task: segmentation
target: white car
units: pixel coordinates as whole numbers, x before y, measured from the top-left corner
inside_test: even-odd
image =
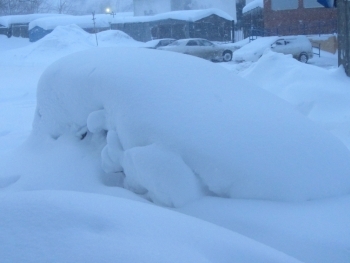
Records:
[[[175,41],[167,46],[158,48],[158,49],[163,50],[177,52],[191,55],[213,61],[222,61],[227,62],[232,60],[233,51],[227,47],[215,44],[205,39],[195,38],[189,39],[183,39]]]
[[[235,52],[233,56],[233,60],[237,62],[250,61],[256,62],[262,55],[267,48],[275,52],[286,54],[291,54],[295,58],[304,63],[307,63],[308,60],[313,57],[313,51],[311,43],[306,36],[293,36],[279,37],[276,36],[272,37],[262,37],[255,40],[247,44]]]
[[[311,42],[309,41],[307,37],[303,36],[288,36],[290,37],[286,37],[280,38],[274,42],[271,46],[271,50],[275,52],[286,54],[291,54],[295,58],[304,63],[307,63],[308,60],[313,57],[313,51]]]
[[[163,39],[157,39],[149,41],[145,43],[144,47],[154,49],[156,49],[160,47],[166,46],[170,44],[176,40],[176,39],[169,38],[165,38]]]

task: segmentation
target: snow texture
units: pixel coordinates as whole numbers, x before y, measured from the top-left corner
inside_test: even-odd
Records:
[[[315,56],[306,64],[300,63],[291,57],[267,51],[257,61],[213,63],[178,54],[143,51],[141,43],[133,40],[120,31],[98,33],[99,47],[94,38],[73,24],[56,30],[36,43],[31,43],[26,39],[0,35],[0,245],[1,262],[170,262],[259,262],[350,263],[350,195],[342,192],[348,183],[340,175],[348,173],[349,130],[350,80],[337,64],[337,54],[322,52],[321,57]],[[255,164],[290,172],[271,179],[260,173],[246,175],[256,185],[246,193],[265,188],[273,189],[276,197],[287,188],[293,199],[310,190],[310,196],[316,193],[326,196],[327,187],[332,188],[335,197],[296,202],[234,198],[223,198],[210,192],[202,175],[194,174],[192,167],[207,169],[215,162],[220,162],[223,156],[220,168],[249,166],[247,171],[256,171]],[[283,160],[292,145],[301,155],[294,159],[300,166],[293,171],[325,168],[319,173],[289,177],[292,173],[284,164],[293,164],[293,159]],[[208,186],[232,182],[242,185],[248,183],[235,177],[209,176]],[[37,103],[43,110],[43,116],[58,117],[56,126],[53,120],[35,122],[36,129],[31,129]],[[37,99],[37,86],[41,75],[50,64],[64,57],[45,72]],[[337,164],[340,171],[323,178]],[[173,171],[178,176],[168,177],[160,175]],[[48,81],[53,69],[57,69],[57,76]],[[167,208],[164,202],[179,208]],[[234,45],[245,45],[248,41],[243,41]],[[64,74],[68,80],[57,79]],[[242,138],[242,142],[228,140]],[[225,153],[236,155],[225,157]],[[315,166],[312,161],[319,158]]]
[[[26,15],[16,15],[0,16],[0,25],[7,27],[11,26],[11,24],[28,24],[32,21],[38,19],[46,17],[66,17],[66,15],[56,14],[30,14]]]
[[[120,49],[106,48],[77,53],[57,61],[46,70],[39,81],[36,113],[32,132],[56,139],[66,134],[81,138],[88,134],[107,135],[107,142],[102,153],[102,161],[107,172],[124,172],[126,177],[124,183],[127,188],[147,196],[156,203],[171,206],[180,206],[203,195],[212,194],[223,197],[292,201],[302,201],[350,193],[350,154],[339,140],[316,126],[281,100],[218,67],[211,63],[197,58],[160,51],[131,48]],[[153,66],[140,64],[138,60],[154,62]],[[178,78],[177,82],[166,81]],[[175,64],[179,68],[173,71]]]
[[[95,14],[95,21],[92,20],[92,15],[78,16],[70,16],[52,17],[48,17],[37,19],[29,23],[29,30],[37,26],[45,30],[51,30],[59,26],[64,26],[74,24],[82,28],[94,28],[94,21],[96,27],[105,28],[109,28],[112,16],[108,14]]]

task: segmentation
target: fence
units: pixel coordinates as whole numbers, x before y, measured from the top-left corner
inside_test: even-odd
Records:
[[[258,28],[253,26],[249,29],[244,30],[250,39],[257,36],[273,36],[296,35],[314,35],[333,34],[337,32],[337,21],[335,20],[330,22],[321,21],[317,21],[308,23],[300,23],[296,25],[294,24],[287,26],[282,26],[274,28]]]

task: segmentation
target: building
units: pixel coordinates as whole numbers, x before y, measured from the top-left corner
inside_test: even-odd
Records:
[[[30,14],[26,15],[17,15],[1,16],[0,19],[0,34],[3,34],[8,36],[9,37],[13,36],[16,37],[20,37],[27,38],[29,37],[28,26],[30,22],[37,19],[46,17],[59,16],[61,16],[57,14]]]
[[[134,0],[134,15],[137,16],[151,15],[163,13],[172,11],[189,10],[194,10],[216,8],[222,10],[228,14],[236,21],[236,0]]]
[[[212,41],[233,42],[233,26],[234,22],[231,16],[219,9],[204,9],[202,10],[189,10],[168,12],[150,16],[138,16],[121,19],[123,20],[114,19],[111,24],[111,28],[117,30],[121,30],[136,40],[145,42],[153,39],[168,38],[180,39],[187,38],[204,38]]]
[[[244,29],[247,34],[251,33],[259,35],[294,35],[301,34],[305,35],[316,34],[328,34],[337,32],[337,13],[335,8],[325,8],[314,0],[254,0],[249,2],[243,10]]]
[[[115,15],[115,16],[101,14],[95,16],[96,20],[94,24],[90,16],[61,16],[41,18],[34,20],[27,25],[27,32],[29,30],[29,41],[34,42],[42,38],[53,31],[58,26],[63,26],[73,24],[78,26],[87,32],[92,33],[111,29],[115,30],[119,30],[124,32],[136,40],[145,42],[150,40],[164,38],[172,38],[176,39],[187,38],[203,38],[214,41],[229,42],[233,42],[233,30],[234,22],[230,16],[221,10],[217,9],[204,9],[202,10],[189,10],[168,12],[150,16]]]

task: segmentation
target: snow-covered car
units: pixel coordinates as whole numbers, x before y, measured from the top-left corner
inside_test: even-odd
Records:
[[[304,63],[307,63],[308,60],[313,57],[313,51],[311,42],[310,42],[306,36],[300,36],[302,35],[298,36],[293,36],[280,38],[274,42],[271,46],[271,50],[275,52],[286,54],[290,54],[295,58]]]
[[[250,61],[256,62],[263,54],[265,50],[269,49],[275,52],[286,54],[291,54],[295,58],[304,63],[307,63],[308,60],[313,57],[313,52],[311,43],[306,36],[300,36],[292,36],[280,37],[276,36],[270,37],[262,37],[255,40],[247,44],[240,49],[236,51],[233,56],[233,60],[237,62]]]
[[[146,42],[145,45],[146,48],[156,49],[160,47],[166,46],[170,44],[175,41],[177,40],[175,39],[169,38],[165,38],[163,39],[157,39]]]
[[[161,50],[172,51],[195,56],[209,60],[214,61],[221,61],[228,62],[232,60],[233,51],[227,47],[215,44],[205,39],[197,38],[193,38],[189,39],[183,39],[175,41],[167,46],[158,48]]]

